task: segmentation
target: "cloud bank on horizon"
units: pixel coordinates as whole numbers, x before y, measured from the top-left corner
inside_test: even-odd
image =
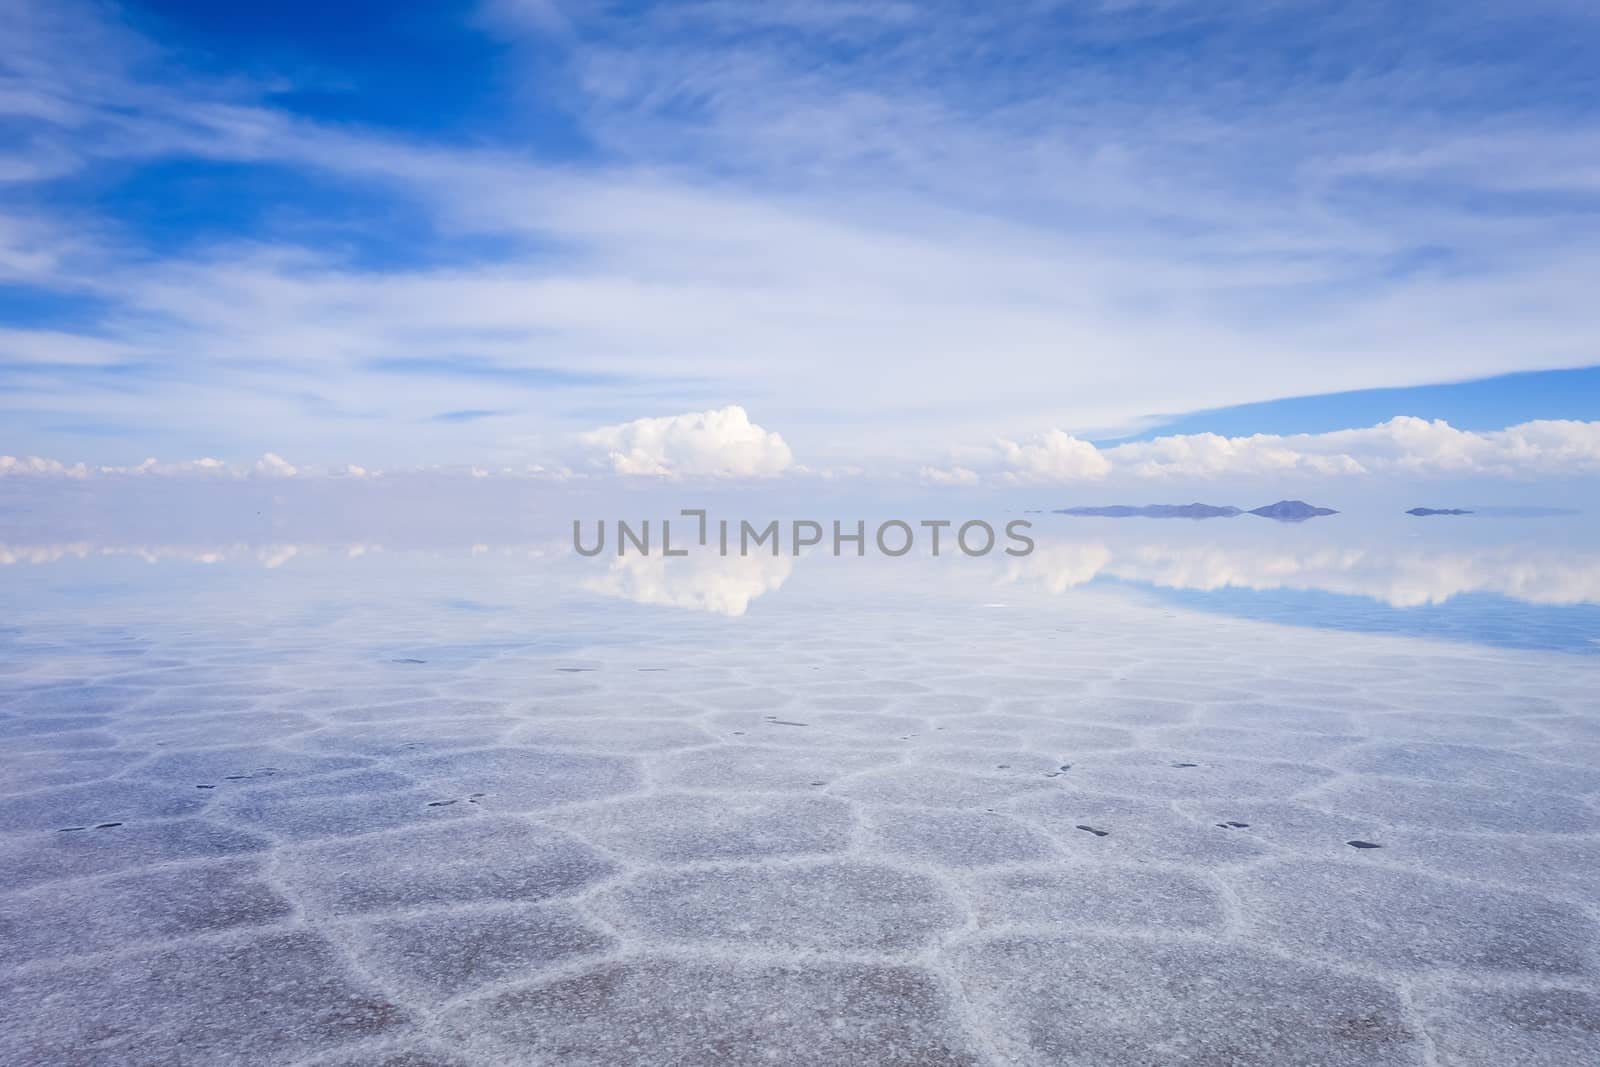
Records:
[[[1600,10],[1565,0],[1459,0],[1453,4],[1318,0],[1245,6],[1166,0],[988,7],[951,1],[801,0],[752,5],[499,0],[399,14],[282,4],[269,19],[218,7],[185,16],[164,5],[0,0],[0,453],[61,459],[0,459],[0,474],[91,478],[122,475],[350,476],[444,465],[552,477],[764,479],[856,471],[954,486],[1283,475],[1482,474],[1532,478],[1596,473],[1594,422],[1532,416],[1461,428],[1435,418],[1396,418],[1325,434],[1158,433],[1163,420],[1193,412],[1356,389],[1416,386],[1600,364],[1600,116],[1593,107]],[[1600,386],[1570,402],[1600,413]],[[147,455],[224,457],[162,465]]]
[[[914,475],[924,485],[942,487],[1063,485],[1125,482],[1400,476],[1411,478],[1562,478],[1600,475],[1600,421],[1540,420],[1492,432],[1465,431],[1441,421],[1399,416],[1376,426],[1317,434],[1225,436],[1212,433],[1168,435],[1104,448],[1056,429],[1022,442],[997,439],[988,450],[964,448],[970,466],[922,466]],[[636,420],[578,434],[566,462],[491,469],[475,466],[452,470],[475,477],[506,476],[559,480],[613,476],[630,479],[699,481],[836,477],[838,471],[798,465],[783,436],[751,421],[743,407]],[[296,465],[270,451],[250,465],[230,465],[212,458],[170,463],[150,459],[133,466],[96,466],[35,457],[0,456],[0,476],[65,478],[171,476],[290,478],[294,476],[380,478],[384,473],[354,464],[330,468]],[[878,471],[875,477],[910,479],[912,471]],[[418,472],[402,468],[397,476]]]

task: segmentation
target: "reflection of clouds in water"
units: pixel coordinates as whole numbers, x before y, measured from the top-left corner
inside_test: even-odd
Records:
[[[154,564],[168,561],[192,563],[255,563],[271,570],[297,558],[321,558],[355,560],[387,551],[383,544],[372,542],[328,543],[293,543],[198,545],[144,544],[134,545],[79,541],[48,544],[12,545],[0,543],[0,565],[41,565],[70,560],[109,559],[135,559]],[[546,544],[485,545],[475,544],[469,547],[393,549],[400,555],[417,554],[432,556],[467,555],[474,557],[491,556],[541,560],[557,555],[560,549]]]
[[[1182,590],[1209,591],[1228,589],[1313,591],[1363,596],[1398,608],[1437,604],[1464,593],[1488,593],[1542,606],[1600,603],[1600,550],[1557,545],[1441,545],[1370,539],[1359,547],[1329,543],[1295,546],[1098,539],[1052,542],[1039,539],[1034,553],[1006,563],[1006,579],[1060,593],[1102,577]],[[148,563],[243,564],[277,570],[303,560],[355,561],[389,555],[457,556],[474,559],[508,558],[545,563],[571,561],[570,545],[554,542],[493,545],[481,543],[408,549],[371,541],[328,543],[116,544],[77,540],[36,544],[0,544],[0,565],[44,565],[94,559],[131,559]],[[580,583],[587,590],[633,601],[736,616],[744,614],[752,600],[783,585],[792,570],[792,559],[765,555],[674,558],[631,556],[612,561],[605,573],[591,573],[599,561],[587,561]]]
[[[587,578],[580,583],[587,590],[648,605],[670,606],[734,617],[743,616],[753,599],[780,588],[792,572],[792,561],[787,557],[762,556],[742,557],[706,556],[668,559],[657,556],[632,556],[613,560],[605,574]]]
[[[298,554],[298,546],[290,545],[277,546],[260,557],[262,565],[269,569],[276,568],[287,562]]]
[[[1010,564],[1007,569],[1008,580],[1043,584],[1051,593],[1061,593],[1092,580],[1105,571],[1112,559],[1111,551],[1105,544],[1099,542],[1038,544],[1033,553]]]
[[[670,606],[730,616],[744,615],[753,599],[782,586],[793,569],[791,558],[762,555],[746,557],[697,557],[693,559],[631,556],[612,561],[607,572],[580,580],[584,589],[642,604]],[[252,564],[272,571],[297,560],[312,559],[349,562],[397,551],[375,542],[332,544],[301,543],[184,545],[112,544],[82,541],[26,545],[0,544],[0,565],[44,565],[73,560],[130,559],[151,563]],[[545,561],[565,559],[566,546],[547,543],[496,545],[476,543],[452,548],[398,550],[400,555],[461,556],[476,559],[493,557]]]
[[[1294,551],[1215,545],[1123,544],[1091,541],[1041,544],[1032,555],[1008,565],[1007,580],[1038,584],[1057,594],[1101,576],[1178,589],[1209,591],[1223,588],[1308,590],[1368,597],[1398,608],[1437,604],[1464,593],[1491,593],[1534,604],[1561,605],[1600,602],[1600,555],[1552,547],[1497,546],[1482,548],[1320,547]]]
[[[21,545],[13,546],[0,544],[0,565],[27,564],[36,565],[55,562],[69,558],[83,559],[97,552],[87,541],[47,545]]]
[[[358,543],[338,546],[282,543],[261,545],[240,544],[226,545],[112,545],[79,541],[67,543],[31,545],[0,545],[0,565],[42,565],[66,560],[111,559],[123,558],[140,560],[153,564],[168,561],[208,564],[228,562],[255,562],[269,569],[276,568],[301,555],[317,556],[340,552],[348,559],[360,558],[370,552],[382,551],[382,545]]]

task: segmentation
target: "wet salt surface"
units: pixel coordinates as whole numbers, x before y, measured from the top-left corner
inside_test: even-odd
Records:
[[[1290,626],[1196,612],[1110,591],[1049,598],[935,595],[926,588],[819,583],[730,619],[587,596],[514,568],[444,569],[413,562],[355,579],[325,572],[97,573],[26,590],[0,639],[0,1062],[10,1064],[616,1065],[1591,1064],[1600,1035],[1600,662],[1589,656]]]

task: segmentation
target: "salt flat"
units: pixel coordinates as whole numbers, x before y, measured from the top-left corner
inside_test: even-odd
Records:
[[[179,589],[111,599],[91,618],[40,593],[0,632],[0,1063],[49,1064],[563,1065],[1310,1064],[1585,1065],[1600,1046],[1600,658],[1280,625],[1092,590],[1063,601],[1012,593],[1003,608],[901,593],[841,603],[820,590],[737,619],[625,605],[507,581],[480,611],[443,608],[433,592],[460,584],[452,574],[354,592],[279,573],[206,596]]]

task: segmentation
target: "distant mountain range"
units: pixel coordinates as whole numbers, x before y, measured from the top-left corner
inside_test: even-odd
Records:
[[[1336,514],[1334,509],[1314,506],[1300,500],[1285,500],[1246,511],[1236,507],[1193,503],[1181,505],[1152,505],[1140,506],[1118,505],[1056,509],[1054,513],[1078,516],[1092,516],[1122,518],[1130,517],[1203,519],[1251,514],[1284,522],[1299,522],[1312,517]]]
[[[1471,510],[1454,508],[1444,509],[1439,509],[1424,507],[1417,507],[1407,510],[1406,514],[1414,516],[1466,515],[1474,514]]]

